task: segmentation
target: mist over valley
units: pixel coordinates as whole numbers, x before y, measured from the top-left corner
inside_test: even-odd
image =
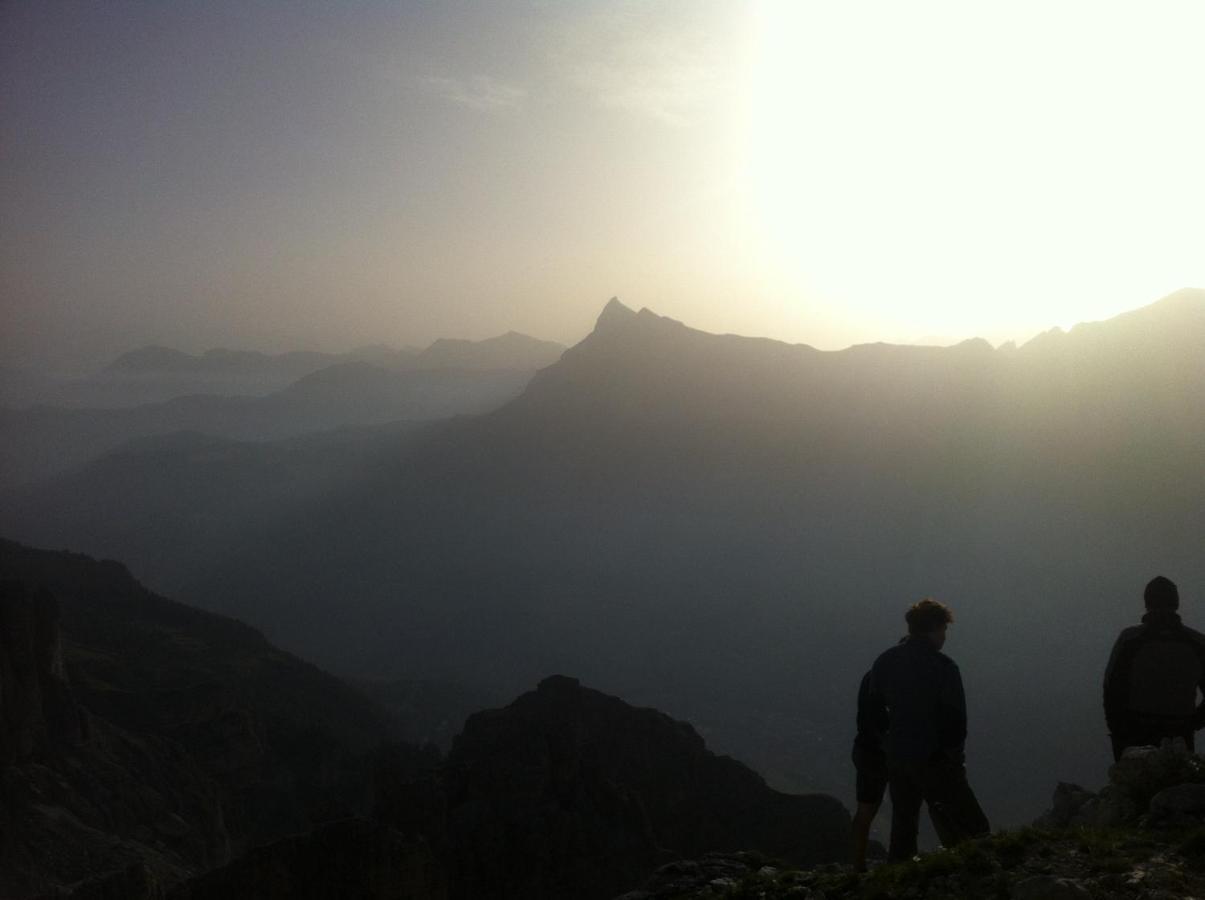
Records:
[[[556,672],[693,721],[716,747],[749,761],[780,788],[847,793],[852,690],[876,653],[902,632],[901,609],[920,596],[935,595],[956,610],[950,651],[961,664],[971,704],[971,760],[978,788],[998,822],[1027,822],[1045,802],[1050,773],[1088,783],[1098,781],[1106,760],[1098,682],[1113,632],[1133,619],[1142,583],[1159,571],[1192,585],[1202,576],[1205,350],[1205,292],[1185,290],[1116,319],[1050,332],[1018,348],[971,341],[946,348],[862,344],[841,352],[698,331],[654,313],[609,302],[592,332],[496,411],[420,425],[380,426],[252,444],[212,434],[141,440],[6,499],[3,531],[21,541],[119,559],[168,595],[251,622],[289,649],[356,679],[451,682],[505,698]]]

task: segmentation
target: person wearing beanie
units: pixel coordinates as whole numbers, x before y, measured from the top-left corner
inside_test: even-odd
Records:
[[[888,856],[890,861],[908,860],[916,854],[920,808],[926,802],[938,836],[946,847],[990,831],[989,824],[966,778],[964,746],[967,732],[966,702],[959,668],[942,650],[953,617],[948,607],[928,597],[913,605],[907,612],[908,637],[879,656],[862,683],[858,699],[858,737],[854,745],[859,777],[859,813],[877,808],[884,785],[878,764],[868,766],[870,748],[880,752],[893,809]],[[855,821],[855,854],[862,850],[859,821]]]
[[[1198,702],[1198,690],[1205,696],[1205,635],[1184,625],[1178,613],[1179,597],[1177,586],[1166,577],[1157,576],[1147,584],[1144,593],[1146,612],[1140,624],[1124,629],[1115,643],[1106,668],[1104,682],[1104,708],[1115,760],[1119,760],[1127,747],[1159,746],[1164,740],[1182,738],[1190,751],[1194,749],[1194,732],[1205,725],[1205,702]]]

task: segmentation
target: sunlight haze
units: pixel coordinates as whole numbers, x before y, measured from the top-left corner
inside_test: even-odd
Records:
[[[1183,286],[1205,286],[1205,166],[1199,49],[1205,34],[1205,8],[1196,3],[799,3],[789,2],[553,3],[533,1],[501,4],[5,4],[0,13],[0,210],[6,235],[0,251],[1,354],[16,364],[104,358],[134,346],[345,349],[360,344],[422,345],[439,336],[485,338],[512,329],[569,344],[582,338],[610,295],[712,331],[762,335],[829,348],[870,341],[954,340],[976,335],[998,342],[1139,307]]]

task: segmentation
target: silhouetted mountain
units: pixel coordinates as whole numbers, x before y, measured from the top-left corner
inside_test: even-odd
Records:
[[[295,505],[224,548],[208,568],[180,566],[159,575],[189,601],[237,610],[285,644],[351,675],[481,684],[511,694],[551,671],[574,671],[591,684],[693,721],[715,746],[749,760],[777,786],[848,792],[852,773],[846,758],[856,684],[871,660],[898,637],[904,607],[928,593],[953,604],[957,618],[948,650],[961,662],[971,701],[971,776],[996,822],[1031,819],[1046,787],[1027,773],[1056,770],[1092,783],[1107,760],[1097,683],[1116,630],[1139,616],[1142,584],[1159,571],[1186,585],[1205,582],[1205,461],[1204,292],[1189,290],[1134,313],[996,350],[981,340],[944,348],[862,345],[838,352],[694,330],[667,318],[609,303],[592,334],[535,377],[521,396],[492,414],[442,424],[408,442],[390,463]],[[4,513],[19,533],[121,553],[121,529],[102,534],[99,514],[84,532],[69,490],[49,486]],[[72,483],[79,497],[126,497],[130,511],[167,507],[152,467],[128,466],[123,481],[98,491],[102,470]],[[194,533],[228,530],[230,518],[198,505]],[[144,523],[135,546],[142,560],[171,547]],[[199,459],[175,471],[201,495],[212,481]]]
[[[535,370],[555,362],[565,348],[561,345],[512,331],[498,337],[477,341],[462,339],[439,339],[423,350],[395,349],[379,345],[360,347],[346,353],[327,353],[312,351],[296,351],[279,354],[213,348],[197,356],[161,346],[147,346],[121,355],[105,368],[112,373],[166,374],[197,373],[232,375],[276,375],[292,381],[331,366],[358,362],[399,369],[510,370]]]
[[[512,332],[499,337],[478,341],[440,339],[424,350],[368,345],[343,353],[296,351],[278,354],[215,348],[196,355],[161,346],[146,346],[120,355],[102,370],[85,377],[51,377],[26,370],[0,366],[0,405],[18,409],[36,405],[111,409],[165,402],[175,398],[198,395],[229,397],[263,396],[283,389],[299,379],[329,367],[356,363],[367,364],[395,371],[452,370],[467,371],[530,372],[555,362],[565,347]]]
[[[324,367],[348,361],[347,355],[309,351],[296,351],[273,355],[255,351],[240,351],[218,348],[196,355],[165,347],[151,345],[124,353],[111,362],[104,370],[111,373],[164,374],[196,373],[223,374],[273,374],[292,380]]]
[[[759,776],[736,760],[711,754],[693,728],[654,710],[633,708],[618,699],[580,687],[575,679],[553,676],[503,709],[478,713],[470,718],[443,766],[449,862],[454,898],[607,898],[647,876],[662,861],[709,851],[751,849],[803,863],[834,861],[845,856],[849,823],[848,812],[831,796],[789,796],[770,790]]]
[[[511,369],[530,371],[541,369],[556,362],[565,350],[564,346],[553,342],[539,340],[517,332],[511,331],[501,336],[480,341],[471,341],[460,339],[439,339],[411,360],[402,358],[395,364],[399,367],[440,368],[501,371]]]

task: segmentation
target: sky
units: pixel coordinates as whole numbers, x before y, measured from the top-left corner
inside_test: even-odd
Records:
[[[5,0],[0,14],[0,364],[42,365],[99,360],[135,346],[347,349],[362,344],[422,345],[439,336],[486,338],[512,329],[571,344],[584,336],[611,295],[711,331],[767,336],[833,349],[860,342],[985,337],[997,343],[1143,306],[1183,286],[1205,287],[1205,66],[1205,3],[1089,1],[905,2],[507,0],[425,3],[375,0],[57,3],[52,0]]]

